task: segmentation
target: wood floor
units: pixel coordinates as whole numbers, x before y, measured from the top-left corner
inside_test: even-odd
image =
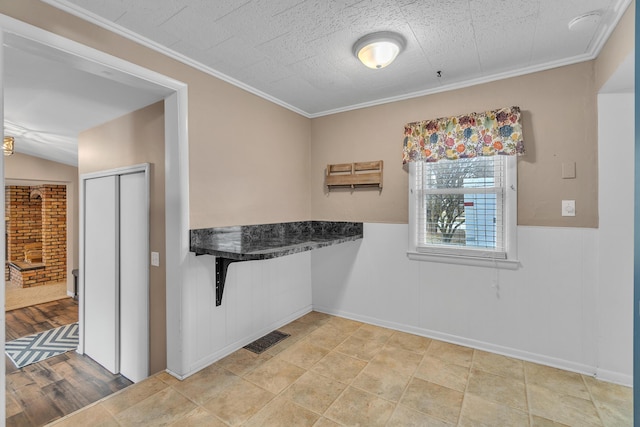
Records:
[[[5,354],[6,378],[6,426],[41,426],[66,415],[132,384],[129,380],[119,375],[113,375],[91,359],[72,351],[23,368],[18,370]],[[65,299],[11,311],[6,313],[6,341],[78,321],[78,302],[70,298]]]

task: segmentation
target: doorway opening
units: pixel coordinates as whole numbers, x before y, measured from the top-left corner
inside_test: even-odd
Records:
[[[5,186],[5,219],[6,223],[5,242],[6,253],[5,260],[5,311],[12,310],[65,298],[68,294],[67,195],[67,185],[60,183],[47,183],[35,182],[28,185],[23,184],[17,185],[10,184]]]
[[[42,45],[50,52],[55,49],[56,54],[51,56],[57,61],[66,62],[91,73],[111,76],[116,82],[131,84],[139,84],[141,89],[161,91],[164,100],[165,112],[165,201],[164,207],[166,223],[172,226],[166,228],[166,291],[167,308],[163,307],[167,320],[155,323],[166,324],[166,351],[167,357],[166,366],[170,371],[179,373],[183,371],[180,357],[180,332],[178,328],[179,322],[174,319],[180,315],[179,296],[183,274],[182,260],[186,255],[188,247],[188,182],[187,123],[187,86],[183,83],[88,47],[8,17],[0,15],[0,27],[3,37],[24,38],[27,42]],[[83,283],[79,280],[80,319],[83,315]],[[77,354],[83,354],[84,344],[81,338]],[[1,279],[0,290],[4,293],[5,280]],[[0,383],[5,384],[5,372],[0,375]],[[0,160],[1,171],[4,179],[4,162]],[[1,333],[5,333],[4,323],[0,328]],[[6,46],[2,51],[2,56],[6,51]],[[0,225],[4,228],[4,218]]]

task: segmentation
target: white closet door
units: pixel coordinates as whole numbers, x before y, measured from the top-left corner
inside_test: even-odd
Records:
[[[85,242],[84,249],[84,263],[85,353],[114,374],[119,372],[119,341],[118,337],[119,327],[118,262],[119,258],[118,229],[118,176],[108,176],[86,180],[84,199],[85,218],[84,223]]]
[[[148,333],[149,329],[148,304],[148,244],[149,236],[148,225],[147,184],[144,171],[120,176],[120,332],[120,373],[132,381],[137,382],[148,376],[149,342]]]

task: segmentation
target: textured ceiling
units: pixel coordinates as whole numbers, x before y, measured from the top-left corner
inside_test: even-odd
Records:
[[[280,0],[44,0],[49,3],[109,28],[125,32],[147,45],[169,50],[172,55],[309,117],[313,117],[395,99],[425,94],[586,60],[594,58],[631,0]],[[397,31],[407,39],[407,48],[389,68],[372,70],[360,64],[352,54],[352,44],[363,35],[382,30]],[[601,19],[569,30],[568,25],[573,18],[596,10]]]

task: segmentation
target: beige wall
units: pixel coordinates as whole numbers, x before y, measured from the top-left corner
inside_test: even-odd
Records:
[[[166,272],[164,260],[165,256],[165,190],[164,133],[164,106],[162,101],[107,123],[81,133],[79,137],[79,174],[106,170],[143,163],[151,163],[150,180],[151,184],[150,199],[150,251],[160,252],[160,267],[150,266],[150,287],[149,298],[150,320],[150,373],[158,372],[166,367],[166,303],[165,280]]]
[[[65,184],[67,188],[67,270],[67,292],[73,292],[73,277],[70,271],[78,267],[78,227],[79,223],[78,192],[78,168],[72,166],[18,153],[5,158],[5,179],[7,184],[24,185],[36,185],[46,183]]]
[[[190,228],[309,219],[310,215],[309,176],[309,134],[310,120],[238,88],[70,15],[36,0],[0,2],[0,13],[7,15],[187,83],[189,87],[189,115],[190,199]]]
[[[399,223],[407,223],[407,173],[402,167],[401,158],[403,125],[408,122],[517,105],[523,110],[523,134],[527,154],[518,160],[518,224],[526,225],[597,227],[597,170],[596,109],[593,76],[593,61],[579,64],[390,104],[314,119],[312,123],[312,211],[317,219],[336,219]],[[323,175],[326,164],[369,160],[385,160],[383,191],[333,192],[327,193],[323,185]],[[562,199],[576,199],[576,216],[572,218],[560,216]],[[577,179],[561,179],[561,163],[576,162]]]

